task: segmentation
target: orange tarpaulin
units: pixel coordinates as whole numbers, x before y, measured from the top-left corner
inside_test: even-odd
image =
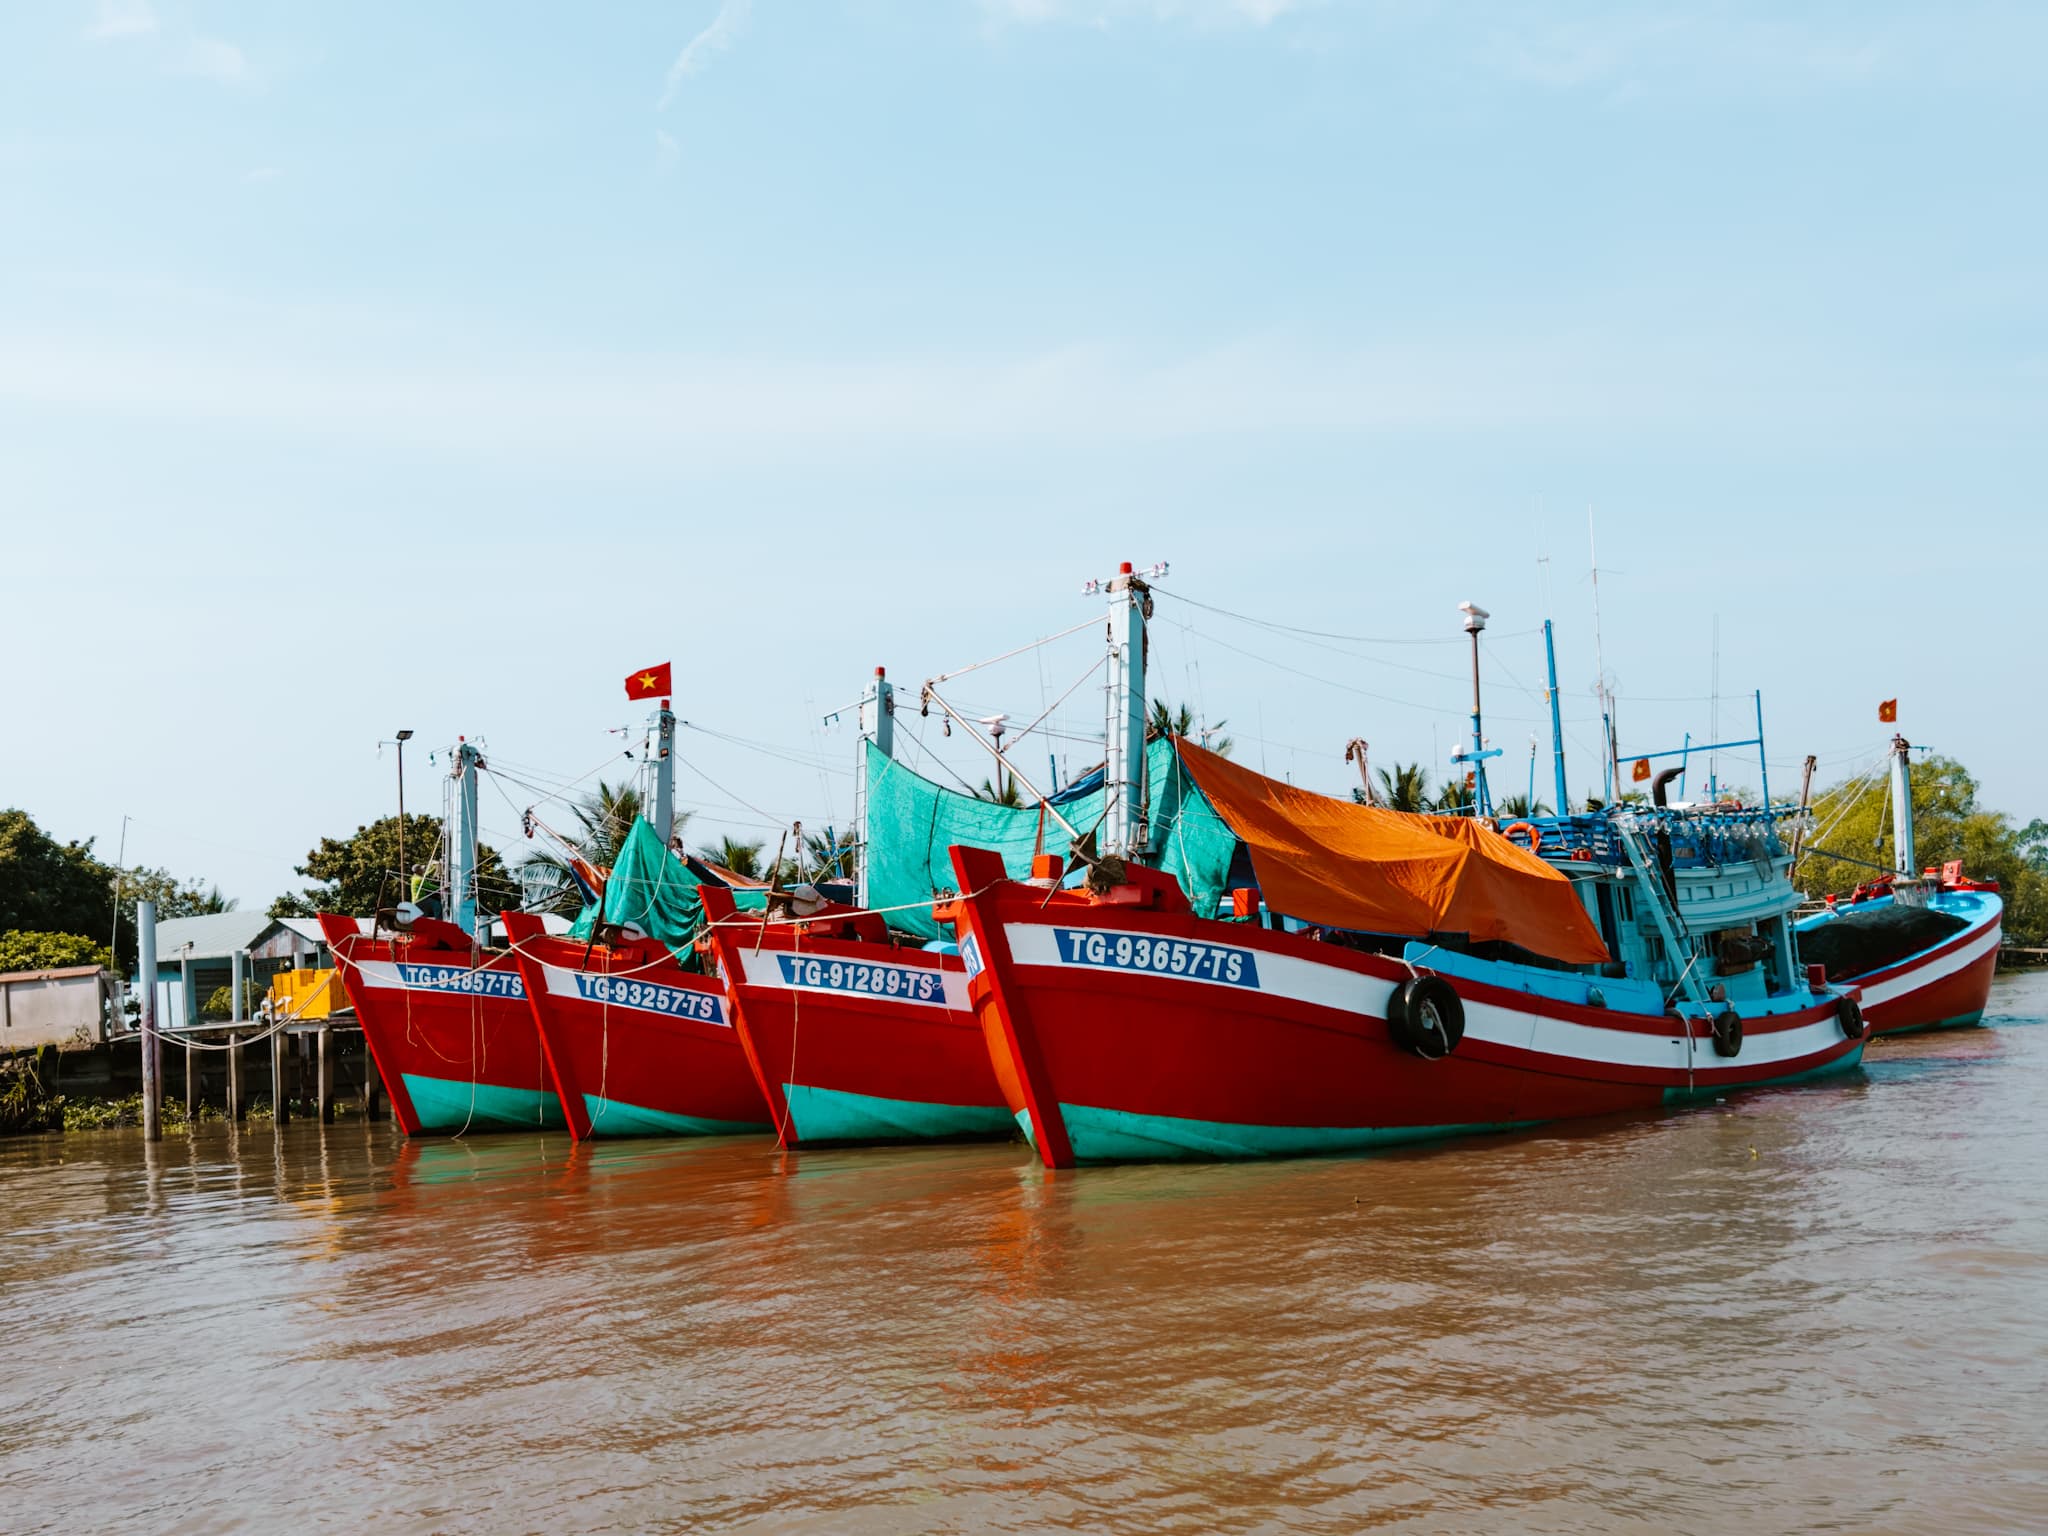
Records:
[[[1246,845],[1268,906],[1304,921],[1366,932],[1397,934],[1464,933],[1474,940],[1500,940],[1569,963],[1598,963],[1609,958],[1597,930],[1567,878],[1535,855],[1470,818],[1411,815],[1332,799],[1265,777],[1178,737],[1179,756],[1220,817]]]

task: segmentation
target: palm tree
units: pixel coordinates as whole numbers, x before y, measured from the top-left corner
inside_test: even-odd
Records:
[[[1441,787],[1435,799],[1433,809],[1440,814],[1456,814],[1471,810],[1475,801],[1475,791],[1463,776],[1454,776]]]
[[[805,841],[810,873],[816,879],[851,879],[855,872],[855,842],[850,832],[840,832],[834,838],[823,834],[806,834]]]
[[[1008,807],[1021,807],[1024,803],[1018,782],[1013,776],[1006,775],[1000,792],[986,777],[975,793],[977,798]]]
[[[1497,814],[1504,819],[1523,819],[1549,815],[1549,808],[1539,799],[1533,801],[1526,795],[1509,796],[1497,806]]]
[[[1393,810],[1418,814],[1425,813],[1433,808],[1429,791],[1429,773],[1421,763],[1403,764],[1396,762],[1391,770],[1384,768],[1375,770],[1379,783],[1379,797],[1383,804]]]
[[[700,856],[744,878],[753,879],[762,878],[762,856],[765,844],[761,842],[746,842],[726,834],[717,847],[700,850]]]
[[[1150,741],[1169,735],[1191,738],[1209,750],[1226,757],[1232,754],[1234,743],[1231,737],[1220,735],[1228,721],[1218,721],[1212,726],[1203,727],[1190,707],[1185,704],[1172,708],[1164,700],[1153,699],[1146,722],[1146,740]]]
[[[608,869],[615,863],[633,823],[644,815],[641,791],[630,783],[614,785],[602,781],[572,809],[581,831],[574,841],[577,854],[599,869]],[[567,864],[560,852],[536,851],[514,868],[524,897],[522,904],[527,910],[572,913],[581,907],[581,896],[571,879]],[[670,846],[679,840],[691,813],[678,811],[672,818]]]

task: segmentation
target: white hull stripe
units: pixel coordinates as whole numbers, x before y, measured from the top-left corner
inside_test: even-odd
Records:
[[[356,964],[359,982],[374,988],[475,997],[522,999],[526,996],[521,975],[516,971],[496,969],[475,969],[462,965],[400,961],[364,961]]]
[[[1683,1073],[1749,1069],[1759,1065],[1800,1060],[1839,1045],[1845,1038],[1833,1013],[1803,1025],[1747,1035],[1738,1058],[1719,1058],[1708,1038],[1657,1034],[1634,1029],[1606,1028],[1465,997],[1466,1039],[1572,1062]],[[1392,982],[1262,949],[1256,953],[1257,993],[1383,1020],[1394,988]],[[1005,924],[1005,938],[1018,965],[1137,974],[1135,949],[1120,966],[1112,948],[1096,960],[1069,935],[1083,930],[1056,930],[1048,924]],[[1209,957],[1205,957],[1201,976],[1175,971],[1172,946],[1186,942],[1161,939],[1153,942],[1168,947],[1168,970],[1146,972],[1213,988],[1219,1004],[1240,1006],[1250,986],[1208,981]],[[1085,930],[1092,937],[1136,939],[1128,930]]]
[[[772,990],[796,991],[906,1004],[939,1010],[967,1011],[966,976],[962,971],[881,961],[852,960],[843,957],[772,950],[755,951],[741,944],[727,949],[735,983]]]
[[[731,1028],[721,993],[623,977],[578,971],[565,967],[543,966],[548,994],[578,999],[604,1007],[649,1013],[666,1018],[675,1018]]]
[[[1893,978],[1862,986],[1861,991],[1862,1004],[1867,1009],[1912,993],[1976,964],[1997,949],[2001,936],[2001,926],[1993,925],[1987,932],[1948,955],[1936,957]]]

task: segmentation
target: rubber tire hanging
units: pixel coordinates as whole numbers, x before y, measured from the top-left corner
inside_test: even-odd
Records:
[[[1852,1040],[1862,1037],[1865,1032],[1865,1021],[1858,1001],[1854,997],[1842,996],[1837,1003],[1837,1016],[1845,1038]]]
[[[1726,1058],[1738,1057],[1742,1048],[1743,1038],[1743,1022],[1741,1016],[1733,1009],[1729,1007],[1712,1020],[1713,1047],[1717,1055]]]
[[[1391,1037],[1398,1046],[1419,1057],[1431,1060],[1443,1058],[1456,1049],[1464,1034],[1465,1020],[1462,1001],[1450,983],[1436,975],[1415,975],[1401,982],[1395,989],[1388,1004],[1387,1015]]]

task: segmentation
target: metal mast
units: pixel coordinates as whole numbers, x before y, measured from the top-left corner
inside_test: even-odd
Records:
[[[1560,703],[1558,690],[1552,621],[1546,618],[1544,625],[1549,705],[1552,733],[1555,788],[1555,812],[1560,816],[1571,814],[1566,783],[1565,755],[1562,740]]]
[[[1151,606],[1147,579],[1166,575],[1167,566],[1162,562],[1139,576],[1127,560],[1108,583],[1090,582],[1084,592],[1107,591],[1109,597],[1107,714],[1105,780],[1107,801],[1101,853],[1125,859],[1142,856],[1145,844],[1144,769],[1146,712],[1145,625]]]
[[[671,698],[664,697],[650,722],[655,728],[656,742],[653,801],[647,818],[667,849],[671,841],[674,821],[673,805],[675,717],[671,709]]]
[[[1901,878],[1911,878],[1917,874],[1915,854],[1910,782],[1910,745],[1903,735],[1894,735],[1891,769],[1891,792],[1893,804],[1894,839],[1894,867]]]
[[[478,799],[477,771],[483,760],[477,747],[460,737],[450,775],[454,811],[449,823],[449,847],[447,865],[447,917],[472,936],[477,932]]]
[[[877,752],[885,758],[893,758],[893,686],[887,681],[885,667],[876,666],[871,684],[863,693],[858,707],[857,732],[861,747],[855,782],[856,872],[856,902],[865,907],[869,898],[870,844],[867,825],[870,789],[867,773],[868,754],[864,744],[871,739]]]

